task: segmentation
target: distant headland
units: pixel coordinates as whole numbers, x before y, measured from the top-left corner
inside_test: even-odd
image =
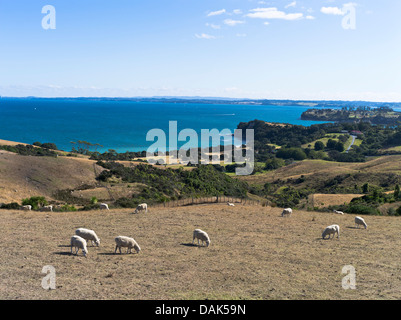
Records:
[[[368,107],[344,107],[340,109],[310,109],[302,113],[301,118],[303,120],[324,121],[347,122],[368,122],[375,125],[396,125],[401,123],[401,112],[394,111],[392,108],[385,106],[374,108]]]

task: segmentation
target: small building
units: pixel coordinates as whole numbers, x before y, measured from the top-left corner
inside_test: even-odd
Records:
[[[364,134],[360,131],[356,130],[352,130],[350,133],[350,134],[356,136],[360,136]]]

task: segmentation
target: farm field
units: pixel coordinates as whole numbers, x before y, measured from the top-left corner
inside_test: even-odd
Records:
[[[137,299],[141,300],[156,299],[245,299],[249,300],[292,299],[401,299],[401,256],[399,231],[400,227],[399,218],[372,216],[366,217],[368,229],[355,229],[354,224],[354,215],[297,211],[289,218],[280,217],[281,209],[261,206],[231,207],[221,204],[211,204],[174,208],[150,208],[147,214],[132,214],[132,209],[70,213],[50,213],[11,211],[1,210],[0,240],[2,247],[0,270],[0,299]],[[101,247],[89,247],[88,259],[83,257],[80,250],[78,257],[70,254],[69,240],[77,227],[86,227],[96,231],[101,240]],[[114,254],[114,236],[127,235],[135,238],[143,250],[138,254]],[[56,290],[45,290],[41,287],[42,267],[52,265],[56,271]],[[352,265],[356,270],[356,290],[346,290],[342,289],[342,267]],[[192,231],[199,227],[209,233],[211,244],[209,248],[202,248],[192,245]],[[321,235],[324,227],[337,223],[341,228],[340,239],[322,240]]]

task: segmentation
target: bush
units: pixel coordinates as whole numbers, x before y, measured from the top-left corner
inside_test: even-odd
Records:
[[[65,205],[60,208],[54,211],[65,212],[74,212],[78,210],[74,207],[76,206],[65,204],[67,205]]]
[[[2,145],[1,144],[0,149],[15,153],[26,156],[46,156],[57,157],[57,153],[53,151],[40,147],[35,147],[31,145],[22,145],[21,144],[14,146]]]
[[[314,146],[315,151],[319,151],[324,150],[325,146],[323,142],[321,141],[317,141]]]
[[[336,149],[337,143],[337,141],[332,139],[329,139],[327,143],[327,148],[332,149]]]
[[[2,204],[0,207],[2,209],[14,210],[18,210],[20,207],[21,206],[17,203],[13,202],[13,203],[6,204]]]
[[[380,215],[380,214],[379,210],[373,207],[361,204],[351,204],[347,209],[346,211],[347,213],[363,215]]]
[[[285,161],[283,159],[275,158],[271,158],[273,159],[268,159],[265,164],[265,170],[274,170],[279,168],[285,166]]]
[[[57,150],[57,148],[56,144],[52,143],[44,143],[40,146],[45,149],[50,149]]]
[[[32,197],[28,199],[23,199],[22,201],[22,205],[31,205],[33,210],[38,210],[40,206],[41,207],[48,205],[48,203],[45,198],[46,197],[37,196],[36,197]]]
[[[277,156],[278,158],[287,159],[291,159],[298,160],[298,161],[306,159],[307,157],[306,153],[300,148],[282,148],[277,152]]]

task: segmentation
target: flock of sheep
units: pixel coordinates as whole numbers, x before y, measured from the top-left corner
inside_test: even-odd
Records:
[[[75,254],[77,255],[80,248],[82,251],[84,256],[87,257],[88,250],[87,249],[87,241],[91,241],[93,245],[100,246],[100,239],[93,230],[79,228],[71,238],[70,247],[71,245],[71,253],[73,253],[73,248],[75,248]],[[116,253],[118,248],[121,255],[121,248],[127,248],[127,253],[131,253],[133,248],[138,253],[142,250],[133,238],[123,236],[119,236],[115,238],[116,245],[114,253]],[[198,240],[198,246],[202,241],[202,245],[206,244],[207,248],[210,244],[210,239],[207,233],[199,229],[195,229],[193,233],[193,245],[195,240]],[[322,234],[322,238],[324,239],[328,236],[333,239],[337,233],[337,238],[340,238],[340,226],[335,224],[325,228]],[[148,212],[148,207],[146,203],[138,205],[134,213],[136,214],[142,211],[146,213]],[[355,224],[358,228],[363,225],[367,230],[367,225],[364,219],[358,216],[355,219]],[[281,217],[289,216],[290,217],[293,211],[291,208],[287,208],[282,211]],[[99,206],[101,210],[109,210],[108,204],[102,203]],[[52,211],[52,206],[46,206],[40,211]],[[29,205],[20,207],[23,210],[30,210],[33,208]],[[234,203],[227,202],[227,206],[234,207]],[[337,214],[345,215],[342,211],[333,211]]]
[[[71,254],[73,254],[73,248],[75,248],[75,255],[77,255],[80,249],[85,257],[87,257],[88,251],[88,242],[90,241],[93,246],[100,246],[100,239],[94,231],[89,229],[83,228],[79,228],[75,230],[75,234],[71,238],[70,244],[71,250]],[[133,248],[138,254],[141,250],[141,249],[137,242],[132,238],[125,236],[117,236],[115,240],[116,245],[114,253],[116,253],[118,248],[121,255],[121,248],[127,248],[127,254],[132,252]],[[202,245],[206,244],[207,248],[210,244],[210,239],[207,233],[199,229],[195,229],[193,233],[193,239],[192,243],[194,244],[195,240],[198,239],[198,246],[202,241]],[[141,211],[145,211],[147,214],[147,204],[139,204],[134,213],[138,213]],[[101,204],[100,208],[103,209],[109,210],[107,204]]]
[[[83,228],[78,228],[75,233],[71,238],[70,247],[71,245],[71,255],[73,252],[73,248],[75,248],[75,255],[77,255],[80,248],[82,251],[84,256],[87,257],[88,251],[87,246],[87,242],[91,241],[92,245],[100,246],[100,239],[95,232],[95,231]],[[132,238],[124,236],[117,236],[115,239],[116,244],[115,251],[116,254],[118,248],[121,255],[121,247],[127,248],[127,253],[131,253],[133,248],[138,254],[141,249],[135,240]]]
[[[328,234],[330,240],[332,234],[333,238],[332,236],[333,239],[336,233],[338,239],[340,235],[340,229],[339,225],[334,224],[329,226],[325,228],[322,234],[322,238],[325,239]],[[362,225],[363,226],[367,229],[367,225],[364,219],[358,216],[356,217],[355,218],[355,224],[358,228]],[[283,217],[287,216],[291,216],[292,212],[292,208],[288,208],[284,209],[281,215]],[[344,213],[340,211],[335,210],[334,213],[344,215]]]

